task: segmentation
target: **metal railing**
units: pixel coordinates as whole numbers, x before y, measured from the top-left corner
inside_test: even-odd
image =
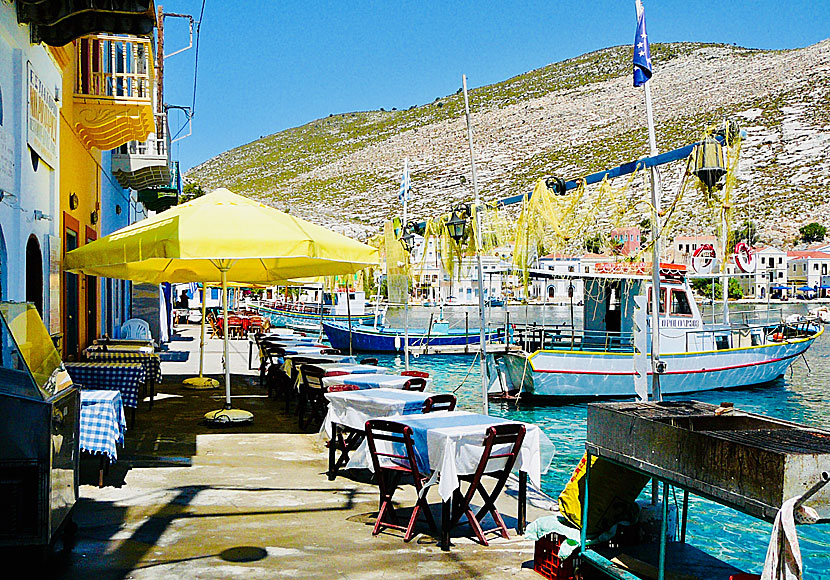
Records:
[[[100,35],[92,35],[79,39],[76,45],[77,55],[77,70],[75,94],[81,97],[92,97],[102,99],[143,101],[152,102],[153,94],[153,68],[152,45],[150,39],[130,36]]]
[[[166,113],[155,113],[155,120],[156,132],[149,135],[147,141],[131,141],[119,147],[115,150],[115,154],[124,155],[154,157],[168,157],[168,152],[170,149],[170,135],[168,126]]]

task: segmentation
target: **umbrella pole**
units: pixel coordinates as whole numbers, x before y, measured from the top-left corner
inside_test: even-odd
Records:
[[[253,414],[248,411],[232,408],[231,399],[229,347],[228,316],[227,272],[230,267],[220,267],[222,291],[223,317],[224,321],[223,326],[224,359],[225,371],[225,384],[226,396],[224,408],[216,411],[211,411],[205,415],[206,421],[219,424],[248,422],[253,420]]]
[[[203,283],[202,290],[202,312],[201,323],[200,346],[200,354],[199,377],[201,378],[203,374],[204,353],[205,343],[206,310],[206,287]]]
[[[203,377],[203,371],[205,344],[206,318],[206,290],[207,286],[203,282],[201,299],[202,305],[202,317],[201,321],[199,373],[198,377],[186,379],[183,383],[186,388],[195,389],[210,389],[219,387],[219,383],[216,379]]]
[[[225,409],[232,409],[231,400],[230,375],[229,360],[229,343],[228,320],[228,307],[227,284],[227,270],[223,268],[221,271],[222,295],[223,305],[223,338],[225,381],[226,398]]]

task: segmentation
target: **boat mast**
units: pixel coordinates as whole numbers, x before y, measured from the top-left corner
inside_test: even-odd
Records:
[[[404,356],[405,370],[409,371],[409,339],[408,316],[409,286],[410,279],[408,270],[411,261],[409,252],[407,249],[405,258],[407,262],[406,267],[406,285],[404,309]],[[408,158],[404,158],[404,168],[401,186],[401,192],[403,207],[403,221],[401,225],[401,234],[404,236],[408,217],[407,210],[408,201],[410,194],[410,185],[408,167]]]
[[[660,233],[659,220],[661,195],[660,186],[660,177],[655,166],[649,168],[650,173],[652,216],[652,329],[651,361],[652,365],[652,399],[661,402],[660,372],[663,366],[659,359],[659,340],[660,276]],[[652,108],[652,103],[649,82],[651,75],[651,63],[649,45],[647,38],[643,6],[640,0],[635,1],[638,23],[634,47],[635,86],[641,84],[644,88],[648,127],[650,155],[655,158],[658,154]],[[638,80],[637,72],[640,72],[643,80]],[[647,69],[647,74],[642,73]]]
[[[474,220],[476,252],[478,272],[478,288],[480,315],[480,369],[482,385],[483,409],[484,415],[488,414],[488,387],[486,353],[486,338],[483,272],[481,253],[481,221],[480,212],[481,208],[477,183],[477,178],[473,144],[472,130],[467,89],[466,75],[462,75],[462,80],[469,147],[470,152],[472,177],[475,205],[475,216]]]

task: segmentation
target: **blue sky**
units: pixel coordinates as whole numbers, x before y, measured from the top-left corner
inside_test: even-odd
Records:
[[[455,92],[461,85],[461,75],[466,73],[470,88],[494,83],[541,66],[609,46],[632,43],[636,25],[634,0],[487,1],[449,0],[433,2],[337,0],[332,2],[280,0],[206,1],[201,27],[193,135],[173,145],[173,153],[185,170],[227,150],[266,135],[334,113],[418,105]],[[804,47],[830,37],[830,0],[756,1],[718,0],[644,0],[649,37],[652,42],[694,41],[732,43],[745,47],[779,49]],[[169,58],[165,64],[165,101],[172,105],[193,105],[194,50]],[[167,54],[187,44],[187,25],[180,19],[167,19],[165,41]],[[198,20],[203,0],[168,0],[162,3],[166,12],[192,14]],[[174,134],[181,125],[181,118],[171,115],[171,128]]]

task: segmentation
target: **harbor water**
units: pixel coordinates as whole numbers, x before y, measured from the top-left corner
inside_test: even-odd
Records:
[[[830,430],[830,405],[826,402],[830,386],[830,334],[825,332],[808,352],[805,359],[798,358],[784,377],[759,387],[707,392],[684,397],[715,404],[729,400],[738,409],[793,421]],[[687,542],[746,571],[760,574],[772,529],[770,524],[701,498],[690,496]],[[556,447],[556,454],[548,472],[543,478],[543,491],[554,497],[558,496],[584,452],[586,425],[586,404],[549,405],[491,402],[489,413],[536,424],[544,430]],[[459,406],[465,410],[480,411],[482,406],[479,366],[473,355],[428,355],[410,359],[410,369],[429,371],[434,382],[434,391],[455,393],[459,400]],[[830,580],[830,534],[826,525],[798,527],[798,532],[804,564],[804,578]],[[509,307],[511,323],[522,324],[526,321],[551,324],[570,323],[570,306]],[[463,328],[467,311],[471,328],[477,326],[478,308],[468,307],[443,312],[455,325]],[[427,326],[430,314],[437,316],[438,309],[412,308],[410,312],[410,324]],[[379,363],[398,371],[404,369],[403,355],[379,355]],[[804,302],[785,306],[784,314],[806,313],[808,307]],[[494,323],[503,323],[506,309],[495,307],[489,315]],[[402,324],[402,314],[389,310],[390,324]],[[575,307],[576,324],[581,323],[580,307]],[[683,494],[677,493],[675,500],[679,504]]]

